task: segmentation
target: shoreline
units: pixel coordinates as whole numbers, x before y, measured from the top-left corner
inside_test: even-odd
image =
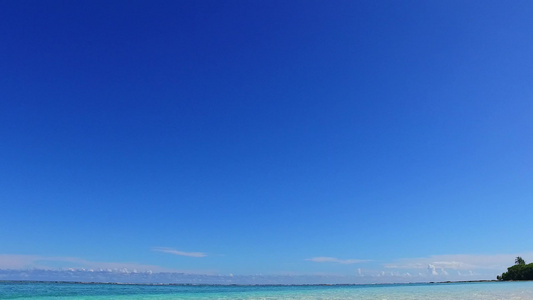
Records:
[[[263,286],[267,287],[280,286],[303,286],[301,287],[310,286],[371,286],[394,285],[406,285],[429,284],[445,284],[468,283],[477,283],[500,282],[522,282],[520,281],[484,280],[454,281],[424,282],[393,283],[377,283],[359,284],[355,283],[351,284],[350,283],[344,284],[325,284],[327,283],[319,284],[206,284],[184,283],[130,283],[108,282],[95,282],[73,281],[56,281],[52,280],[48,281],[34,280],[0,280],[0,283],[27,283],[60,284],[106,285],[125,285],[148,286],[225,286],[229,287],[233,286],[252,287]],[[530,280],[522,280],[525,281],[532,281]]]

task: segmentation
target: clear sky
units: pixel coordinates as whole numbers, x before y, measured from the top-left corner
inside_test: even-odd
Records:
[[[31,1],[0,1],[0,269],[130,269],[228,275],[390,276],[389,281],[399,281],[401,277],[434,278],[492,278],[512,264],[517,254],[532,262],[533,154],[533,1]]]

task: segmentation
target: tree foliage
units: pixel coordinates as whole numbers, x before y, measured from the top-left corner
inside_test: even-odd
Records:
[[[507,269],[507,272],[504,272],[501,276],[497,276],[497,279],[506,281],[511,280],[533,280],[533,263],[527,264],[525,262],[520,256],[515,259],[515,264]]]
[[[517,265],[525,265],[525,261],[521,258],[523,257],[518,256],[517,258],[516,256],[515,263]]]

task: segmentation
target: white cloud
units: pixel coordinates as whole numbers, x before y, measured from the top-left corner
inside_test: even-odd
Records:
[[[353,259],[341,259],[333,257],[312,257],[314,258],[307,259],[305,260],[321,263],[330,263],[349,264],[353,264],[358,263],[367,262],[367,260]]]
[[[386,269],[396,269],[402,272],[408,272],[411,274],[418,274],[412,278],[418,277],[419,281],[430,280],[440,280],[444,281],[451,280],[469,280],[494,279],[503,272],[510,266],[514,264],[514,259],[518,256],[523,257],[526,261],[533,260],[533,253],[517,253],[513,254],[478,255],[472,254],[448,255],[437,255],[425,257],[399,259],[395,261],[383,264]]]
[[[384,268],[409,269],[423,269],[432,264],[437,269],[459,270],[463,270],[467,271],[476,269],[481,270],[504,270],[509,266],[513,264],[516,256],[521,256],[525,258],[529,257],[533,257],[533,253],[524,253],[520,254],[507,254],[485,255],[437,255],[425,257],[400,259],[390,263],[384,264]]]
[[[428,274],[435,276],[438,275],[437,270],[436,272],[436,267],[434,265],[430,264],[428,264],[427,269]]]
[[[0,280],[22,278],[32,270],[38,270],[42,271],[30,273],[36,281],[42,278],[71,278],[67,276],[79,276],[80,280],[86,277],[88,281],[121,282],[131,282],[143,281],[164,282],[169,281],[197,283],[199,282],[254,283],[373,283],[412,282],[494,279],[514,263],[515,256],[521,256],[528,262],[533,261],[533,253],[516,253],[514,254],[484,255],[439,255],[424,257],[399,259],[379,266],[361,269],[353,265],[358,263],[369,262],[369,260],[354,259],[342,259],[334,257],[314,257],[306,260],[318,263],[343,264],[351,271],[347,274],[315,273],[300,273],[295,270],[291,270],[280,276],[261,275],[245,276],[239,275],[220,277],[218,270],[182,270],[170,269],[152,265],[147,265],[130,262],[112,262],[90,261],[75,257],[59,257],[32,255],[0,254]],[[205,257],[206,253],[198,252],[185,252],[170,248],[157,247],[151,250],[159,252],[192,257]],[[184,276],[178,274],[198,275],[193,277]],[[13,275],[15,271],[20,275]]]
[[[171,272],[140,272],[136,273],[132,272],[123,272],[120,270],[95,270],[91,271],[78,269],[48,270],[31,269],[29,270],[0,270],[0,280],[25,280],[48,281],[70,281],[93,282],[138,283],[156,283],[160,284],[165,283],[180,284],[349,284],[358,283],[362,284],[377,283],[405,282],[420,281],[420,278],[411,278],[382,271],[370,276],[340,276],[333,274],[311,274],[289,275],[263,275],[259,274],[251,275],[193,274]]]
[[[105,262],[89,261],[84,259],[73,257],[59,257],[35,255],[0,254],[0,269],[9,269],[13,270],[18,269],[39,269],[43,270],[62,269],[85,269],[108,270],[125,272],[136,271],[147,272],[145,271],[166,272],[178,271],[172,269],[164,268],[154,265],[148,265],[129,262]]]
[[[167,253],[181,256],[194,257],[200,258],[201,257],[206,257],[207,255],[206,253],[200,252],[187,252],[176,250],[171,248],[163,247],[155,247],[151,250],[158,252]]]

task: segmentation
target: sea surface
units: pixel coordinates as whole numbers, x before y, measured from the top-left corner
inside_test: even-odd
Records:
[[[205,285],[143,285],[109,284],[55,283],[31,282],[8,282],[0,282],[0,299],[63,299],[76,300],[83,299],[87,300],[106,299],[210,299],[330,299],[393,299],[398,300],[411,299],[477,299],[481,300],[502,299],[533,299],[533,282],[492,282],[458,283],[410,284],[370,285],[335,285],[331,286],[321,285],[297,286],[227,286]]]

